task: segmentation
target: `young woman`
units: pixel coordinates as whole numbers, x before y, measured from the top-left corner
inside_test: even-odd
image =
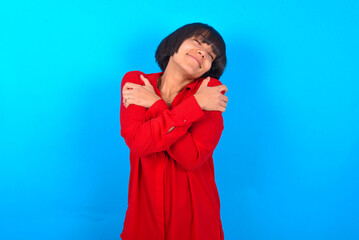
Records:
[[[120,112],[121,135],[130,149],[130,173],[128,197],[128,207],[121,236],[123,240],[222,240],[224,236],[220,216],[220,200],[215,181],[213,160],[212,155],[224,128],[222,115],[227,105],[228,99],[224,94],[228,88],[218,80],[223,73],[226,63],[225,44],[220,34],[210,26],[200,23],[194,23],[183,26],[165,38],[156,49],[156,60],[163,72],[148,74],[138,71],[126,72],[121,83],[122,101]]]

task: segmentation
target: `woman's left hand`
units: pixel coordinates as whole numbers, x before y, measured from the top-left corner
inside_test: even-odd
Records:
[[[143,85],[127,82],[122,89],[123,103],[126,108],[131,104],[136,104],[134,105],[142,106],[148,108],[152,106],[157,100],[161,99],[155,92],[153,87],[147,78],[146,78],[142,75],[140,75],[140,77],[145,84],[143,87]]]

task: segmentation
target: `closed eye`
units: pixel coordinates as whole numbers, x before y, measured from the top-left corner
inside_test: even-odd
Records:
[[[201,42],[196,39],[194,39],[200,46],[201,44]],[[212,55],[212,53],[211,55],[208,51],[208,53],[212,59],[213,61],[214,57]]]

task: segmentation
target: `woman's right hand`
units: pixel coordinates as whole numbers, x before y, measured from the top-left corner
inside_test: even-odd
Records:
[[[198,90],[194,95],[198,103],[202,109],[202,110],[211,111],[219,111],[224,112],[227,106],[228,99],[229,98],[221,93],[222,91],[227,92],[228,88],[224,85],[215,86],[213,87],[209,87],[207,86],[210,80],[210,76],[202,82]]]

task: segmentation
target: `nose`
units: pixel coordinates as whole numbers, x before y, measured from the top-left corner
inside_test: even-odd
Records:
[[[201,49],[200,51],[199,49],[198,52],[201,56],[202,59],[206,58],[205,57],[202,53]]]

